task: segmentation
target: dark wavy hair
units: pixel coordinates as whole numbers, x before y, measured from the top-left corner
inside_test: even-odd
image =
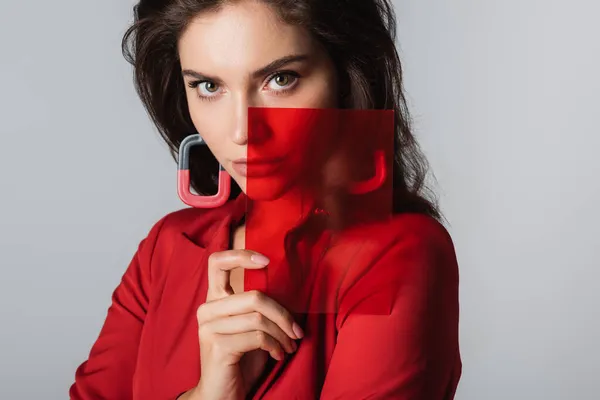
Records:
[[[258,0],[272,7],[286,23],[303,27],[323,45],[335,65],[340,83],[341,107],[353,109],[393,109],[395,117],[393,180],[393,213],[414,212],[427,214],[439,220],[441,215],[435,198],[425,183],[429,166],[411,131],[409,114],[403,90],[402,69],[395,43],[396,33],[396,21],[393,6],[389,0]],[[172,155],[176,160],[180,142],[195,130],[189,112],[177,49],[178,39],[191,19],[203,12],[216,11],[225,5],[240,0],[141,0],[134,7],[134,21],[124,35],[122,42],[123,56],[133,65],[135,87],[148,113],[169,147]],[[193,146],[190,158],[191,187],[200,194],[212,194],[216,192],[217,161],[206,146]],[[232,198],[239,194],[240,188],[232,181]]]

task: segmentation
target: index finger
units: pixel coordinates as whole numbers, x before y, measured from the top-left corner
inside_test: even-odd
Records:
[[[236,249],[213,253],[209,256],[208,263],[208,297],[211,300],[220,299],[234,293],[230,285],[230,274],[231,270],[239,267],[247,269],[260,269],[265,267],[269,263],[269,259],[263,255],[254,251],[243,249]]]

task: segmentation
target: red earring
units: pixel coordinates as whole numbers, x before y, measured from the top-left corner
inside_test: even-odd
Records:
[[[385,153],[381,150],[375,151],[375,175],[366,181],[358,182],[350,186],[349,191],[352,194],[365,194],[379,189],[384,183],[387,177],[387,171],[385,163]],[[313,210],[314,214],[329,215],[329,212],[320,207]]]
[[[188,205],[197,208],[213,208],[218,207],[226,203],[230,195],[231,187],[231,178],[227,171],[219,164],[218,190],[216,195],[208,196],[196,195],[190,192],[189,152],[192,146],[197,145],[205,145],[204,141],[199,134],[193,134],[188,136],[181,142],[179,150],[179,155],[177,181],[177,185],[178,195],[183,202]]]
[[[356,183],[351,186],[349,190],[350,194],[364,194],[375,191],[381,187],[384,183],[386,179],[387,175],[386,162],[385,158],[385,154],[383,150],[377,150],[375,153],[375,175],[371,178],[365,181]]]

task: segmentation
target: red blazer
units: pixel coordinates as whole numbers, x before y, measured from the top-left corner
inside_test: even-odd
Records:
[[[300,323],[306,336],[298,342],[298,351],[272,365],[249,398],[275,400],[343,399],[452,400],[461,374],[458,334],[458,267],[451,238],[441,224],[427,216],[416,214],[401,214],[382,225],[361,229],[356,239],[375,238],[364,257],[352,252],[358,242],[350,241],[335,254],[362,261],[350,269],[318,268],[311,272],[303,283],[300,297],[307,312]],[[228,249],[231,225],[240,218],[244,195],[218,209],[206,210],[188,208],[168,214],[155,224],[140,245],[114,293],[106,320],[87,360],[79,366],[69,393],[72,400],[171,400],[196,385],[201,375],[196,310],[205,300],[207,289],[207,258],[211,253]]]

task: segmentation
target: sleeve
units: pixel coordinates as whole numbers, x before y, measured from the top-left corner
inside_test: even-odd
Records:
[[[69,395],[71,400],[98,400],[102,399],[119,400],[130,400],[132,396],[132,383],[136,363],[138,347],[146,313],[148,309],[151,280],[151,271],[150,267],[153,253],[159,233],[166,217],[162,217],[152,228],[148,234],[140,243],[119,284],[112,294],[112,301],[107,313],[107,316],[98,337],[92,347],[88,357],[75,371],[75,381],[70,388]]]
[[[435,238],[414,235],[394,242],[373,267],[340,297],[337,323],[338,333],[337,340],[321,394],[321,400],[347,399],[442,400],[452,400],[460,376],[461,366],[458,345],[458,268],[451,240],[437,234]]]

